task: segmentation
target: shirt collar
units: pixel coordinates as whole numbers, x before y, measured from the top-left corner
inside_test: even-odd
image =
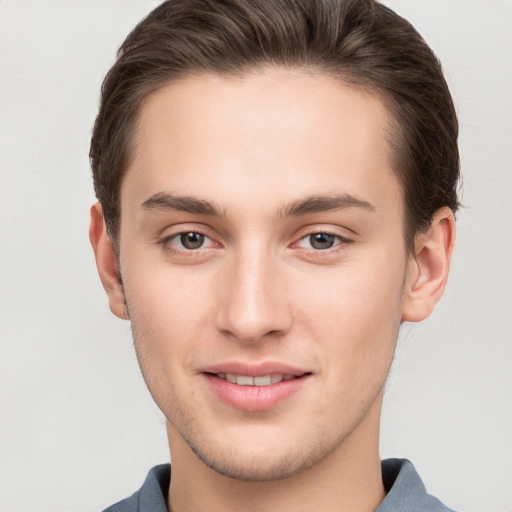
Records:
[[[405,459],[387,459],[382,462],[382,478],[387,495],[375,512],[454,512],[446,507],[438,500],[427,493],[424,485],[411,462]],[[171,475],[171,467],[168,463],[151,468],[141,489],[129,498],[103,512],[168,512],[166,503]]]
[[[428,494],[424,485],[413,465],[408,459],[387,459],[381,462],[383,483],[387,494],[381,505],[377,508],[375,512],[453,512],[442,504],[438,499]]]

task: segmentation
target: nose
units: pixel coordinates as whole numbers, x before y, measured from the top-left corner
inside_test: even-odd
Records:
[[[234,260],[226,267],[219,285],[222,291],[216,314],[217,328],[226,335],[243,343],[253,344],[266,339],[280,337],[290,329],[292,318],[289,297],[283,282],[283,274],[276,260],[265,247],[259,248],[252,247],[233,256]]]

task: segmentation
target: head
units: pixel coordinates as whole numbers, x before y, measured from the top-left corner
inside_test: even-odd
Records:
[[[394,160],[393,168],[401,184],[405,209],[405,234],[407,246],[411,250],[415,234],[428,227],[435,211],[446,205],[455,212],[458,208],[457,185],[459,176],[458,125],[454,106],[438,60],[426,43],[410,24],[388,8],[372,0],[334,0],[326,2],[260,1],[249,2],[235,0],[227,2],[177,0],[162,3],[133,30],[119,50],[117,60],[103,82],[100,109],[93,132],[90,155],[96,193],[110,234],[114,242],[118,241],[121,183],[133,155],[137,119],[144,100],[165,85],[198,72],[214,73],[221,76],[240,77],[271,65],[326,75],[376,94],[386,105],[392,118],[389,140]]]
[[[90,154],[99,206],[92,208],[91,239],[113,313],[131,321],[138,358],[149,389],[168,419],[170,438],[220,473],[248,480],[282,478],[308,468],[336,452],[360,449],[378,426],[382,388],[390,366],[400,322],[426,318],[443,292],[453,243],[453,215],[458,205],[456,190],[459,168],[456,115],[438,60],[411,25],[389,9],[373,1],[361,1],[173,0],[158,7],[130,33],[104,82],[99,115],[94,128]],[[230,382],[226,374],[261,378],[265,386],[249,388]],[[282,379],[286,380],[266,386],[267,379]]]

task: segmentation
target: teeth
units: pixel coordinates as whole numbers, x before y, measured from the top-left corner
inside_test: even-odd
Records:
[[[271,376],[269,375],[267,376],[263,376],[255,377],[254,380],[254,385],[259,386],[267,386],[271,384]]]
[[[236,378],[236,381],[237,385],[248,386],[253,386],[254,384],[254,378],[247,376],[238,375]]]
[[[295,376],[291,375],[276,374],[254,377],[243,375],[230,374],[218,373],[216,376],[229,382],[235,384],[242,386],[266,386],[278,383],[284,380],[291,380],[295,378]]]

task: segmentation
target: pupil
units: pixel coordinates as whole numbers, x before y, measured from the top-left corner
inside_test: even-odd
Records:
[[[330,248],[334,245],[335,237],[336,236],[325,233],[317,233],[310,236],[310,242],[312,247],[316,249],[326,249]]]
[[[204,239],[204,235],[198,233],[192,232],[187,232],[189,233],[184,233],[180,235],[181,242],[184,247],[188,249],[195,249],[199,248],[203,245]]]

